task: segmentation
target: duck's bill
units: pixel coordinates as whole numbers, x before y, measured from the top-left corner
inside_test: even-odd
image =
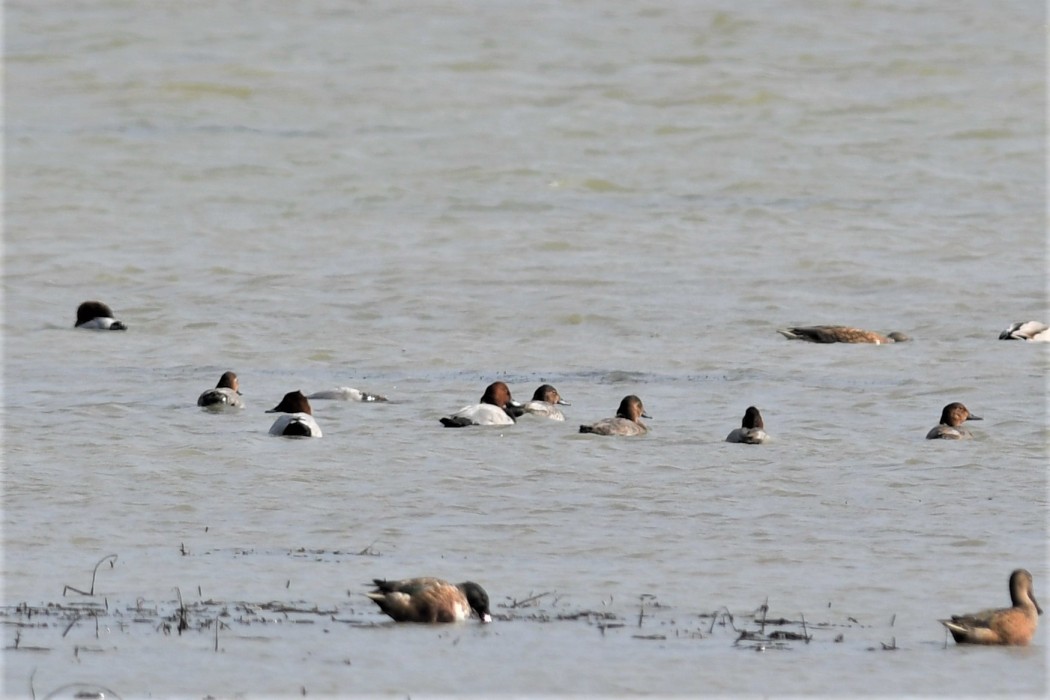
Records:
[[[971,414],[968,416],[968,420],[983,420],[983,418],[982,417]]]
[[[492,619],[491,615],[486,613],[480,617],[482,623],[489,623],[493,620]]]

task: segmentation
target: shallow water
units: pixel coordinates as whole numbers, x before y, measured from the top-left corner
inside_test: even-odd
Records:
[[[947,642],[937,618],[1006,603],[1009,571],[1026,566],[1046,603],[1047,346],[995,340],[1009,321],[1050,318],[1045,282],[1045,9],[1037,3],[691,3],[668,1],[618,7],[590,2],[517,5],[270,3],[253,6],[9,3],[5,6],[6,170],[4,257],[4,694],[69,695],[68,683],[101,685],[122,697],[335,694],[1043,694],[1047,691],[1046,630],[1026,649],[966,649]],[[481,581],[493,599],[496,622],[432,628],[387,624],[364,596],[371,578],[425,575]],[[443,430],[437,419],[475,400],[491,380],[504,379],[521,400],[548,381],[570,402],[566,424],[528,420],[504,429]],[[388,395],[390,403],[314,402],[322,440],[270,438],[270,409],[286,391],[350,385]],[[776,327],[834,322],[909,333],[915,342],[888,346],[818,346],[784,340]],[[577,425],[608,416],[628,392],[645,401],[651,434],[628,441],[577,434]],[[924,441],[944,404],[958,399],[984,418],[966,443]],[[87,298],[105,299],[131,328],[126,334],[73,331],[75,305]],[[246,410],[212,415],[193,403],[228,368],[240,374]],[[722,442],[751,403],[761,408],[774,442],[756,448]],[[812,641],[737,642],[767,612]],[[88,589],[94,564],[107,555],[90,598],[62,588]],[[172,630],[182,595],[191,629]]]

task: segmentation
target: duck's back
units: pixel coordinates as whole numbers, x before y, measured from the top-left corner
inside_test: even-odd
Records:
[[[537,400],[532,400],[521,407],[525,414],[537,416],[559,421],[565,421],[564,415],[558,407],[545,401]]]
[[[768,434],[760,428],[736,428],[727,436],[726,441],[732,443],[755,444],[761,444],[769,440]]]
[[[641,424],[622,417],[618,417],[607,418],[590,425],[580,425],[580,433],[590,433],[602,435],[622,435],[626,436],[641,435],[647,433],[647,427]]]
[[[322,437],[321,429],[312,415],[305,413],[286,413],[279,416],[272,425],[269,432],[272,435],[290,437]]]
[[[964,429],[943,424],[939,424],[930,430],[926,437],[928,439],[950,439],[955,440],[972,438],[972,434],[968,431]]]
[[[442,423],[450,427],[460,427],[468,425],[509,425],[514,424],[514,420],[503,408],[490,404],[481,403],[465,407],[447,418],[442,418]],[[446,420],[455,424],[449,426]]]
[[[213,408],[238,407],[243,407],[243,403],[237,392],[231,389],[223,387],[218,387],[203,392],[198,399],[197,405],[202,407]]]

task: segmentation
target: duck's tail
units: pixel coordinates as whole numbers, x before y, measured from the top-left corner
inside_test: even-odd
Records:
[[[460,416],[455,416],[451,417],[444,417],[439,420],[443,426],[453,428],[459,428],[474,425],[473,421],[468,418]]]

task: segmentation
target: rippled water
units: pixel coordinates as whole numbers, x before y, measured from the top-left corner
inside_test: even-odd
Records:
[[[1008,572],[1024,565],[1047,602],[1047,347],[995,340],[1009,321],[1050,318],[1046,289],[1045,9],[1040,3],[595,3],[129,3],[6,3],[6,162],[4,254],[4,694],[71,695],[70,683],[103,686],[122,697],[383,694],[1045,694],[1046,631],[1027,649],[965,649],[946,642],[938,617],[1007,603]],[[425,575],[481,581],[494,600],[495,624],[433,628],[387,625],[364,596],[370,578]],[[436,419],[474,400],[498,377],[522,400],[547,381],[572,403],[565,425],[532,420],[504,429],[443,430]],[[271,439],[269,409],[286,391],[352,385],[390,396],[384,404],[314,403],[322,440]],[[816,346],[784,340],[778,326],[838,322],[913,335],[914,343],[886,346]],[[577,425],[610,415],[627,392],[645,400],[652,433],[631,441],[577,434]],[[972,441],[937,445],[922,439],[946,402],[959,400],[983,417]],[[239,373],[248,408],[229,416],[204,413],[193,402],[227,368]],[[89,297],[107,300],[131,330],[113,334],[73,331],[74,308]],[[750,404],[761,407],[774,443],[756,448],[722,442]],[[762,604],[812,641],[737,641],[741,629],[758,632]],[[62,588],[88,589],[94,564],[107,555],[90,598]],[[177,634],[179,595],[191,628]]]

